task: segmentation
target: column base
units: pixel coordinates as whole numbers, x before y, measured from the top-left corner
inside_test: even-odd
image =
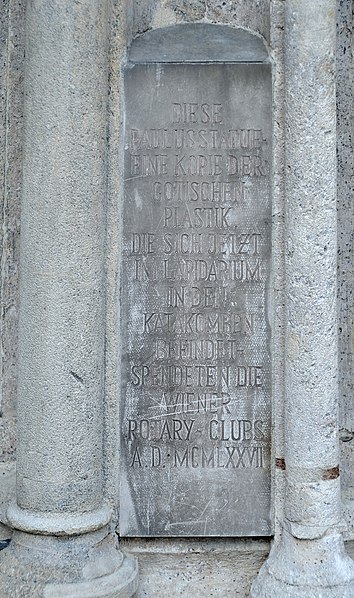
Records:
[[[72,598],[131,598],[137,590],[138,570],[137,561],[124,555],[119,549],[117,538],[105,529],[96,532],[70,537],[44,536],[15,531],[10,546],[0,553],[0,598]]]
[[[307,540],[295,538],[288,531],[283,530],[282,538],[278,545],[274,546],[267,560],[262,567],[257,578],[253,583],[250,598],[354,598],[354,561],[346,554],[342,537],[340,533],[329,533],[318,539]]]

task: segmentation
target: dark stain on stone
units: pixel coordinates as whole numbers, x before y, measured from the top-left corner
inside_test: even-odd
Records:
[[[286,466],[285,459],[283,458],[276,458],[275,461],[276,467],[284,471],[286,470]]]
[[[9,545],[10,541],[10,539],[6,540],[0,541],[0,551],[4,549]]]
[[[322,477],[323,480],[331,480],[336,479],[339,477],[340,473],[339,466],[336,466],[325,471]]]

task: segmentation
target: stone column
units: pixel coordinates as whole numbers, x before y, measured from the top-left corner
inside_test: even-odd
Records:
[[[9,508],[8,519],[15,531],[10,547],[1,554],[0,595],[4,597],[131,597],[136,589],[136,562],[121,554],[109,529],[110,509],[104,504],[102,467],[103,452],[104,284],[105,170],[107,119],[109,12],[109,0],[86,0],[80,3],[69,0],[28,0],[26,22],[25,122],[21,239],[21,288],[20,293],[18,423],[17,454],[17,503]]]
[[[281,540],[275,544],[252,589],[252,598],[269,597],[348,598],[354,595],[354,564],[346,554],[340,532],[340,494],[338,432],[336,261],[337,244],[336,229],[336,132],[335,77],[334,70],[336,1],[332,0],[313,2],[306,0],[289,0],[285,3],[286,159],[286,296],[287,306],[285,420],[285,454],[286,480],[285,515]]]

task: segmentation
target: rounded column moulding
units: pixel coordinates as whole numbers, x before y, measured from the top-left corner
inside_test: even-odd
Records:
[[[111,510],[104,502],[103,487],[104,249],[105,164],[107,119],[109,4],[108,0],[89,0],[85,2],[28,0],[26,17],[25,114],[23,182],[21,229],[19,355],[17,417],[17,469],[16,502],[9,508],[7,518],[14,530],[13,541],[0,555],[0,595],[4,598],[47,597],[128,598],[136,592],[137,568],[135,560],[125,557],[119,549],[115,536],[110,533]]]
[[[336,271],[337,236],[336,225],[336,116],[334,63],[336,2],[329,0],[316,4],[301,0],[286,2],[285,13],[285,128],[286,250],[286,292],[287,302],[285,374],[285,455],[286,484],[285,513],[281,538],[275,544],[252,589],[252,598],[276,596],[324,598],[348,598],[354,594],[354,562],[346,555],[340,531],[340,496],[338,434],[338,417]]]

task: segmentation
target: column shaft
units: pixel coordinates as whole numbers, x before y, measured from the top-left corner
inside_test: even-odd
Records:
[[[281,541],[274,546],[252,589],[252,598],[273,596],[337,598],[353,596],[354,563],[347,557],[338,528],[340,521],[340,483],[339,478],[338,419],[336,267],[337,242],[336,219],[336,117],[334,61],[335,57],[335,0],[312,3],[307,0],[288,0],[285,5],[285,150],[286,291],[287,311],[285,389],[285,455],[286,478],[285,517]]]
[[[106,115],[107,95],[107,2],[94,0],[82,4],[63,0],[48,2],[31,0],[27,7],[24,157],[21,226],[21,275],[20,298],[17,473],[17,499],[19,507],[38,512],[88,512],[100,508],[102,501],[102,417],[104,334],[103,258]]]
[[[28,0],[26,22],[25,120],[22,211],[21,222],[20,296],[17,467],[17,502],[8,510],[8,519],[15,530],[11,545],[1,554],[0,595],[4,597],[34,598],[77,597],[128,598],[136,591],[137,564],[119,551],[116,538],[109,532],[110,510],[103,503],[103,430],[104,304],[104,257],[108,74],[109,0],[87,0],[80,2],[69,0]]]
[[[337,344],[336,265],[337,245],[336,222],[336,117],[334,64],[335,38],[335,1],[329,0],[318,3],[297,0],[286,3],[286,30],[285,59],[286,81],[286,239],[286,294],[287,300],[285,446],[288,492],[286,503],[286,516],[289,521],[304,527],[323,528],[339,523],[338,416]],[[306,538],[309,530],[297,531]]]

